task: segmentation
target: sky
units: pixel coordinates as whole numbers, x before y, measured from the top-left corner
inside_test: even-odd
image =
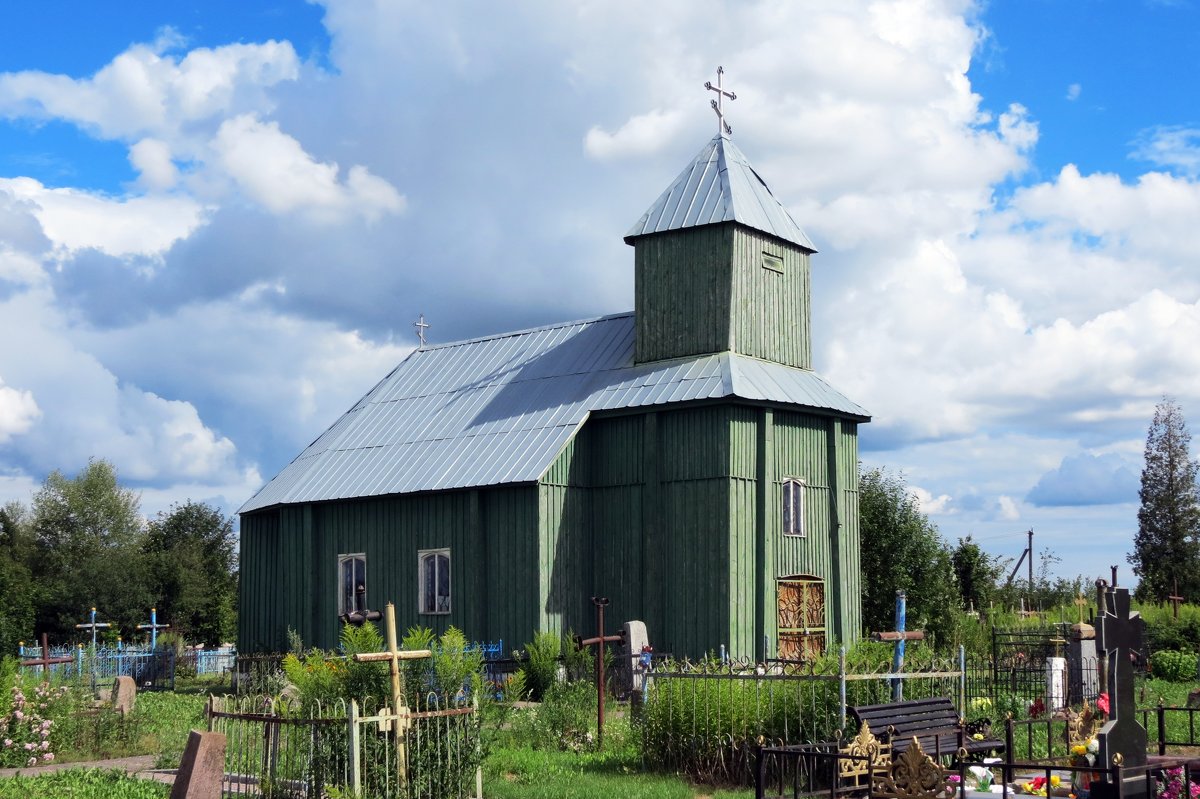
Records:
[[[662,0],[526,0],[510,3],[361,0],[126,3],[118,15],[102,4],[54,1],[8,8],[0,52],[0,499],[27,502],[51,469],[74,475],[92,458],[109,458],[150,515],[190,498],[233,512],[414,348],[413,320],[424,313],[433,343],[628,310],[633,305],[632,252],[621,237],[716,130],[704,84],[721,64],[738,99],[726,107],[736,141],[820,250],[813,260],[815,369],[874,415],[859,435],[863,464],[900,471],[948,541],[971,535],[990,553],[1015,558],[1030,528],[1052,576],[1101,576],[1117,564],[1127,585],[1144,440],[1156,401],[1170,394],[1193,420],[1200,411],[1200,139],[1194,37],[1200,14],[1193,0],[1014,0],[986,5],[965,0]]]

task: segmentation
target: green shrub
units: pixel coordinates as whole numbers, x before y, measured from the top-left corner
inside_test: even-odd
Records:
[[[542,631],[535,634],[533,641],[529,642],[525,648],[528,660],[524,668],[525,691],[533,701],[542,701],[544,695],[558,680],[559,661],[562,654],[561,637],[555,632]]]
[[[0,780],[0,799],[57,799],[62,796],[74,799],[157,799],[168,796],[170,787],[161,783],[132,777],[120,770],[72,769],[33,777],[18,776]]]
[[[594,739],[592,723],[596,713],[596,692],[593,684],[585,680],[565,683],[554,683],[547,690],[540,705],[514,712],[511,723],[512,741],[515,745],[541,750],[558,750],[581,751],[591,748]]]
[[[1170,650],[1153,652],[1150,665],[1152,674],[1155,678],[1175,682],[1184,682],[1194,680],[1197,674],[1197,657],[1196,653]]]

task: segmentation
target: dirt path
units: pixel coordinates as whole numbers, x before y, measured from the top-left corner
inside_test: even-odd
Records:
[[[61,763],[54,763],[33,767],[0,769],[0,778],[7,778],[19,775],[28,777],[53,772],[78,768],[120,769],[132,775],[173,785],[175,777],[175,769],[154,769],[155,756],[150,755],[139,756],[104,760]]]

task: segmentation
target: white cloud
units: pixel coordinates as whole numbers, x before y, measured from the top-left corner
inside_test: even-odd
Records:
[[[1073,83],[1068,86],[1065,98],[1069,101],[1076,101],[1081,94],[1082,88],[1081,84],[1077,83]]]
[[[346,215],[358,215],[372,221],[387,213],[397,213],[403,209],[404,199],[391,185],[359,166],[352,167],[344,183],[338,180],[339,167],[335,164],[318,162],[305,152],[298,141],[282,132],[276,122],[263,122],[250,115],[244,115],[223,122],[212,144],[225,171],[250,198],[277,214],[299,210],[306,211],[316,216],[335,220]]]
[[[953,512],[952,506],[953,498],[947,494],[941,494],[935,497],[931,492],[918,486],[909,486],[909,490],[915,499],[919,508],[923,513],[934,516]]]
[[[147,138],[139,141],[129,148],[129,162],[140,173],[139,182],[147,188],[153,190],[164,190],[172,188],[178,182],[179,172],[172,159],[169,146],[159,139]]]
[[[205,221],[205,208],[190,198],[172,195],[111,198],[94,193],[70,188],[49,188],[30,178],[0,179],[0,199],[5,195],[27,202],[45,234],[59,250],[67,252],[90,248],[118,257],[135,255],[158,256],[177,241],[186,237]]]
[[[0,380],[0,443],[4,443],[13,437],[29,430],[42,414],[31,392],[19,390],[5,385],[3,380]]]
[[[593,126],[585,135],[584,148],[588,155],[600,159],[618,158],[633,155],[647,155],[659,152],[666,146],[676,140],[684,125],[684,115],[678,110],[666,111],[657,109],[635,116],[626,121],[614,134]]]
[[[1200,175],[1200,129],[1180,126],[1161,126],[1141,132],[1132,155],[1136,158],[1147,161],[1157,166],[1180,170],[1183,174],[1193,177]]]
[[[1005,521],[1014,521],[1020,518],[1020,512],[1016,502],[1010,496],[1001,495],[998,499],[998,512],[999,518]]]
[[[259,44],[231,44],[216,48],[195,48],[180,60],[160,48],[178,43],[176,39],[161,39],[153,45],[138,44],[130,47],[90,78],[78,79],[36,71],[0,73],[0,116],[69,120],[104,139],[135,140],[150,136],[171,140],[183,136],[191,124],[269,105],[263,90],[284,81],[296,80],[300,64],[290,43],[271,41]]]

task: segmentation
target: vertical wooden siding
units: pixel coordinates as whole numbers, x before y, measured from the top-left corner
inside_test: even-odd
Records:
[[[638,238],[635,244],[636,363],[698,354],[728,350],[731,291],[732,225],[710,225]]]
[[[454,624],[475,640],[521,640],[537,625],[536,606],[530,594],[512,589],[514,581],[535,581],[537,491],[532,487],[500,488],[375,498],[292,506],[249,514],[242,517],[241,553],[243,574],[239,612],[239,645],[245,652],[283,648],[288,628],[296,630],[306,644],[333,649],[337,644],[337,555],[361,552],[367,555],[367,601],[371,608],[381,608],[389,601],[396,603],[398,623],[403,627],[424,626],[439,632]],[[451,613],[443,616],[418,614],[418,550],[449,547],[451,556]]]
[[[733,275],[731,324],[728,349],[735,352],[804,369],[811,369],[809,257],[799,248],[740,225],[733,228]],[[776,256],[783,261],[783,273],[762,267],[764,253]]]

